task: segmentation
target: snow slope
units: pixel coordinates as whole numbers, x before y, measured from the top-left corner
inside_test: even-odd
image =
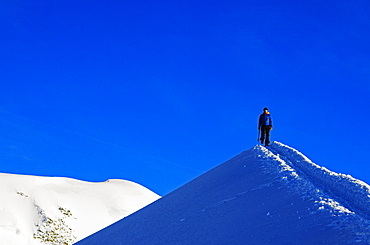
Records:
[[[280,244],[370,244],[370,209],[369,205],[370,186],[347,175],[337,174],[315,164],[297,150],[278,142],[274,142],[268,147],[257,145],[195,179],[187,184],[126,218],[80,241],[76,245],[163,244]]]
[[[92,183],[66,178],[27,176],[7,174],[0,174],[0,244],[12,245],[71,244],[103,228],[132,213],[159,198],[159,196],[140,185],[129,181],[119,180],[110,180],[100,183]]]

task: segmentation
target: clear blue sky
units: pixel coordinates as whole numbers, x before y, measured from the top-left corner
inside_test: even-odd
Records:
[[[370,2],[365,0],[349,1],[340,0],[286,1],[172,1],[112,1],[108,0],[86,1],[55,0],[49,1],[1,1],[0,18],[0,163],[0,172],[69,177],[91,181],[103,181],[109,178],[118,178],[132,180],[164,195],[220,163],[257,144],[257,119],[264,106],[269,108],[274,120],[272,138],[298,149],[318,164],[334,171],[350,174],[370,184],[370,162],[369,149],[370,125]]]

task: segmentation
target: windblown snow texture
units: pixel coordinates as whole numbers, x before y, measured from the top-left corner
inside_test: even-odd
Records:
[[[369,219],[370,211],[369,202],[370,186],[349,176],[332,172],[313,163],[300,152],[281,143],[275,142],[269,147],[257,146],[244,152],[204,174],[159,200],[120,221],[77,243],[78,245],[163,244],[305,244],[370,244],[370,223]]]

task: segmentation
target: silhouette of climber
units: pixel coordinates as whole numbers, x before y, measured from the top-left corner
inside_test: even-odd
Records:
[[[262,144],[265,144],[265,146],[268,146],[270,142],[270,130],[272,130],[272,119],[271,115],[268,110],[268,108],[264,108],[262,113],[259,118],[259,122],[258,127],[260,135],[260,139],[259,139]]]

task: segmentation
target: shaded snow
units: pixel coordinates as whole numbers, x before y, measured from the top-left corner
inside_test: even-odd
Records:
[[[297,150],[278,142],[273,142],[270,147],[258,146],[244,152],[204,174],[178,189],[135,213],[91,236],[77,243],[78,245],[129,244],[284,244],[369,244],[370,228],[369,185],[350,176],[332,172],[314,163]]]
[[[140,185],[129,181],[119,180],[111,180],[100,183],[92,183],[66,178],[29,176],[6,174],[0,174],[0,234],[1,244],[12,245],[26,245],[41,244],[41,240],[46,241],[51,239],[55,241],[42,244],[60,244],[56,241],[66,241],[71,244],[103,228],[132,213],[159,198],[159,196]]]

